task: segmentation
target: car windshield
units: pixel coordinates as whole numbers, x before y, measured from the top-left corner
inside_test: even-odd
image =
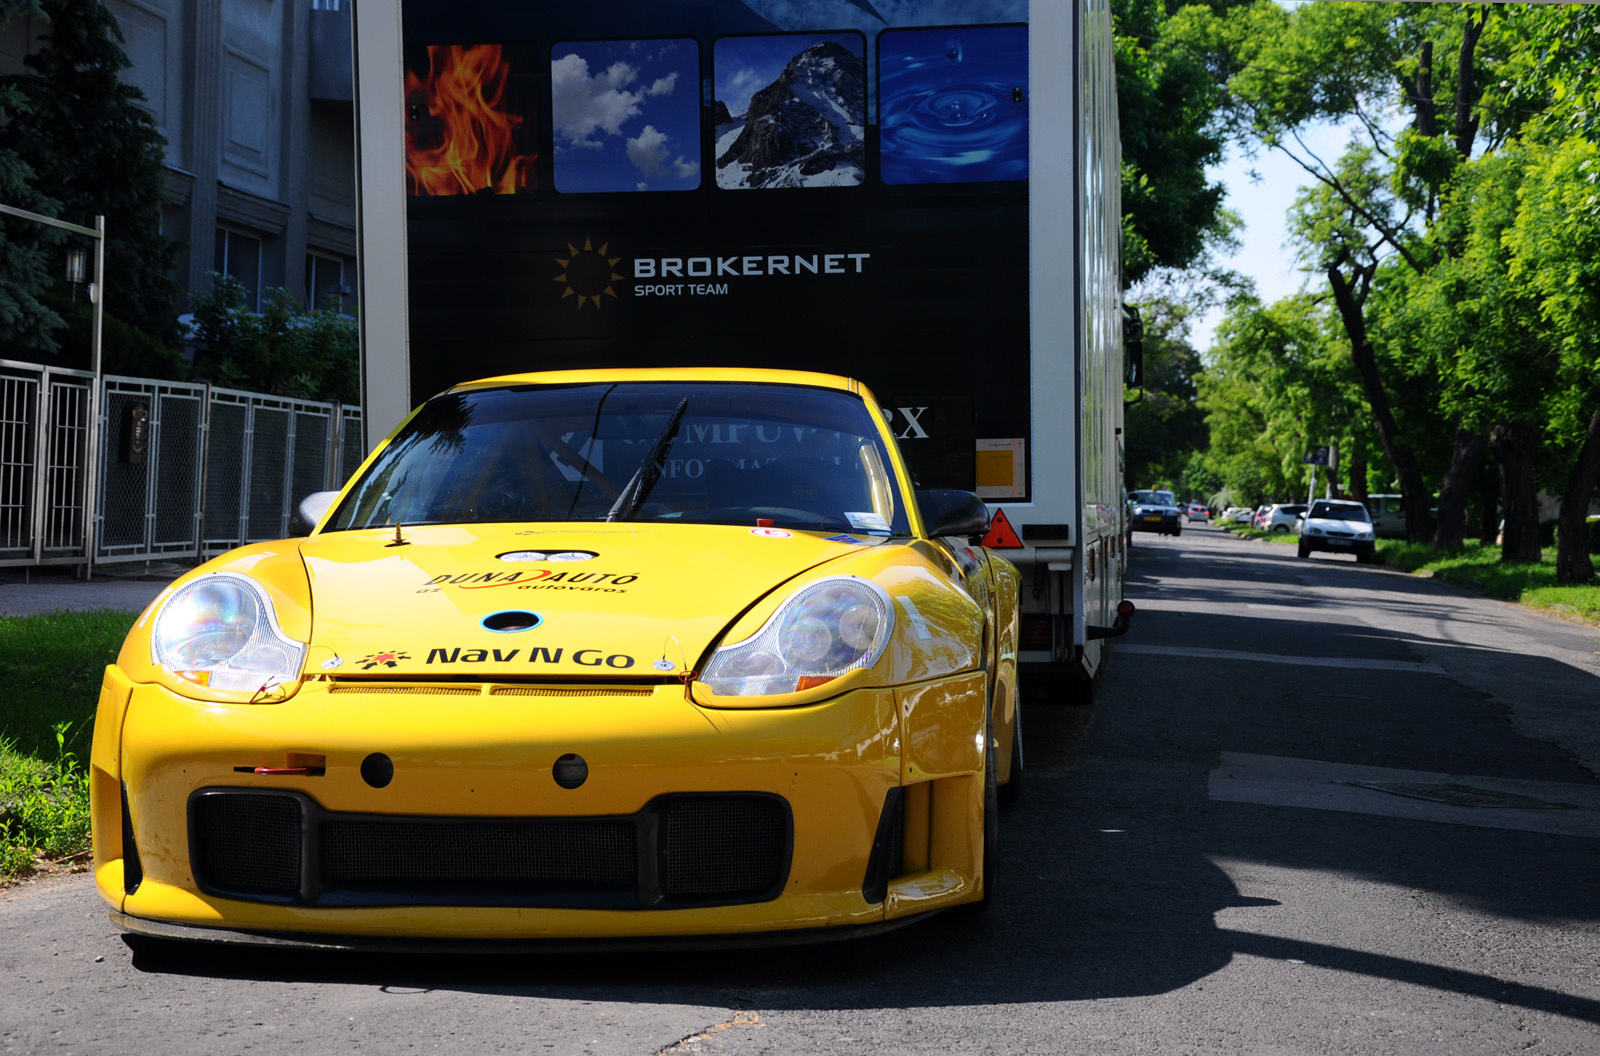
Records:
[[[1370,522],[1366,509],[1362,505],[1354,503],[1342,503],[1320,502],[1312,507],[1308,517],[1315,518],[1334,519],[1363,522]]]
[[[738,524],[885,535],[910,532],[886,448],[862,399],[844,391],[775,384],[634,382],[487,388],[444,394],[428,402],[374,461],[331,517],[327,530],[347,530],[391,525],[632,520],[677,523]]]
[[[1130,493],[1130,497],[1136,504],[1175,506],[1175,496],[1173,492],[1156,490],[1137,490]]]

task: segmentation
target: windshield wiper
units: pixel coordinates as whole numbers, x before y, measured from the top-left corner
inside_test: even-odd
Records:
[[[619,495],[605,517],[606,522],[631,520],[659,479],[664,465],[666,454],[675,439],[688,405],[688,398],[684,397],[679,403],[663,431],[654,444],[643,462]]]

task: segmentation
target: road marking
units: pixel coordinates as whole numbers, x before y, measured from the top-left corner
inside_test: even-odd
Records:
[[[1156,646],[1131,643],[1118,643],[1112,647],[1118,653],[1124,654],[1169,656],[1229,660],[1236,660],[1308,666],[1331,667],[1349,670],[1378,670],[1436,674],[1447,674],[1439,664],[1402,661],[1338,657],[1290,656],[1231,650],[1191,647]]]
[[[1209,778],[1209,795],[1215,801],[1338,811],[1467,826],[1600,838],[1600,786],[1516,779],[1456,775],[1231,752],[1224,752]]]

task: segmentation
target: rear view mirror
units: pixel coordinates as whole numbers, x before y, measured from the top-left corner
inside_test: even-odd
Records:
[[[975,493],[953,489],[923,489],[916,492],[927,534],[932,537],[953,536],[980,536],[988,531],[990,519],[986,504]]]
[[[1124,381],[1127,387],[1141,389],[1144,384],[1143,340],[1144,329],[1138,307],[1124,304],[1123,309],[1123,335],[1125,359]]]

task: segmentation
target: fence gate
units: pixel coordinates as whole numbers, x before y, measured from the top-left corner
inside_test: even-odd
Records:
[[[287,537],[295,504],[311,492],[339,487],[360,461],[360,410],[337,405],[193,384],[107,376],[102,424],[100,510],[101,530],[94,560],[101,562],[207,557],[247,543]],[[345,437],[357,437],[353,455]]]
[[[0,565],[85,564],[90,560],[88,537],[88,479],[92,417],[93,373],[0,360]]]

